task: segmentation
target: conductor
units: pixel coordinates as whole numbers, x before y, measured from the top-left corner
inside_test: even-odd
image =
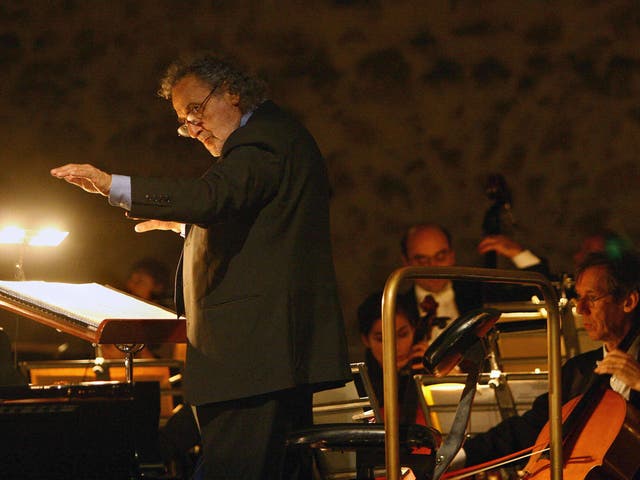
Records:
[[[344,384],[349,377],[345,334],[331,252],[329,217],[329,185],[325,162],[310,132],[266,97],[264,85],[233,62],[209,54],[171,64],[161,82],[160,95],[171,101],[179,122],[178,135],[199,141],[212,155],[212,165],[198,178],[159,178],[112,175],[91,165],[69,164],[51,170],[51,174],[89,192],[107,196],[110,204],[126,209],[131,217],[152,219],[136,224],[135,231],[164,230],[187,231],[178,278],[182,284],[177,305],[186,312],[188,341],[184,377],[185,399],[195,407],[202,438],[204,478],[247,479],[310,478],[310,464],[289,459],[284,445],[287,432],[311,424],[312,392]]]

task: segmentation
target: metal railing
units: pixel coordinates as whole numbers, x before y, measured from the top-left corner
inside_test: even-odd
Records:
[[[549,412],[551,475],[551,480],[562,480],[562,428],[561,405],[561,382],[560,315],[557,307],[558,303],[557,293],[547,278],[540,273],[524,271],[468,267],[404,267],[396,270],[389,276],[385,285],[382,302],[383,354],[383,369],[385,420],[385,457],[388,480],[399,480],[401,472],[399,458],[399,411],[397,394],[398,384],[396,364],[395,311],[399,286],[402,281],[424,278],[471,280],[493,283],[507,283],[538,286],[547,305],[547,337],[549,384]]]

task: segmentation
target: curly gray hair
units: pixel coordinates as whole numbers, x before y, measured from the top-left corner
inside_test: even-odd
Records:
[[[173,86],[183,78],[189,75],[193,75],[206,82],[212,87],[221,86],[230,93],[239,95],[240,99],[239,107],[242,113],[252,110],[266,99],[266,84],[261,80],[248,74],[242,67],[230,60],[208,54],[204,54],[188,59],[181,59],[174,62],[169,66],[161,80],[158,95],[169,100]]]

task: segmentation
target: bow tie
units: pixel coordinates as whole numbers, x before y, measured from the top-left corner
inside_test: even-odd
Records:
[[[426,333],[425,336],[427,340],[431,340],[432,331],[435,326],[441,329],[445,329],[449,317],[437,317],[437,309],[439,305],[431,294],[425,296],[420,305],[421,310],[426,313],[420,318],[420,323],[425,325],[426,329]]]

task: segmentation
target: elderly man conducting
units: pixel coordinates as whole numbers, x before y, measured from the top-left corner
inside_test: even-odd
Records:
[[[171,101],[178,118],[180,136],[198,140],[214,157],[212,164],[199,178],[178,179],[112,175],[93,166],[70,164],[53,169],[50,174],[91,192],[109,197],[109,204],[125,208],[131,217],[150,219],[135,226],[137,232],[159,229],[181,232],[186,224],[186,236],[179,278],[183,287],[176,292],[186,312],[188,344],[184,376],[185,399],[195,408],[202,439],[203,478],[250,479],[309,478],[310,462],[290,459],[284,445],[288,432],[311,424],[312,392],[341,385],[350,377],[344,328],[331,251],[329,220],[329,185],[325,162],[311,134],[300,123],[266,98],[263,84],[232,62],[208,55],[171,65],[162,81],[160,94]]]

